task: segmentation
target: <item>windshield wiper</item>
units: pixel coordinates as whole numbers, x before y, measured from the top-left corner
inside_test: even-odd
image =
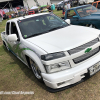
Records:
[[[60,27],[55,27],[47,31],[50,31],[48,32],[55,30],[66,27],[64,26],[58,26]]]
[[[41,34],[33,34],[33,35],[26,37],[28,38],[40,35]]]
[[[28,38],[36,36],[49,32],[50,31],[47,31],[43,32],[37,33],[27,37]]]

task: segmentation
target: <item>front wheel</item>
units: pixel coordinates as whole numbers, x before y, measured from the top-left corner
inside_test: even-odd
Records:
[[[41,72],[37,64],[31,59],[29,59],[30,63],[30,66],[36,78],[41,82],[43,82],[42,75],[41,77]]]

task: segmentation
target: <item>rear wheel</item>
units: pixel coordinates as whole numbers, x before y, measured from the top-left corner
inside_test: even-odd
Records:
[[[41,77],[41,72],[38,66],[33,60],[29,58],[30,65],[33,72],[36,78],[41,82],[43,82],[42,75]]]

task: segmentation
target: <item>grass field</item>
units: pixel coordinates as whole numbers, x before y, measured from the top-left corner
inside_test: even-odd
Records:
[[[66,90],[55,93],[49,93],[46,89],[45,85],[44,84],[37,81],[34,76],[31,70],[29,69],[11,53],[6,50],[2,43],[1,36],[0,39],[0,92],[2,91],[6,92],[13,91],[19,92],[17,91],[25,91],[23,92],[30,91],[34,91],[34,94],[26,94],[28,95],[19,94],[13,95],[15,94],[9,95],[6,94],[2,95],[0,93],[0,100],[100,100],[100,72],[96,73],[93,77],[89,78],[88,80],[77,85],[71,88],[67,89]],[[5,30],[5,25],[7,20],[5,20],[1,23],[0,24],[0,33]],[[54,11],[54,13],[60,16],[62,16],[62,11]]]

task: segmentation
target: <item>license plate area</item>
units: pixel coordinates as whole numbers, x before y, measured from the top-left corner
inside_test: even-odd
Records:
[[[100,70],[100,62],[99,62],[95,64],[89,68],[88,68],[90,76],[94,75],[94,74]]]

